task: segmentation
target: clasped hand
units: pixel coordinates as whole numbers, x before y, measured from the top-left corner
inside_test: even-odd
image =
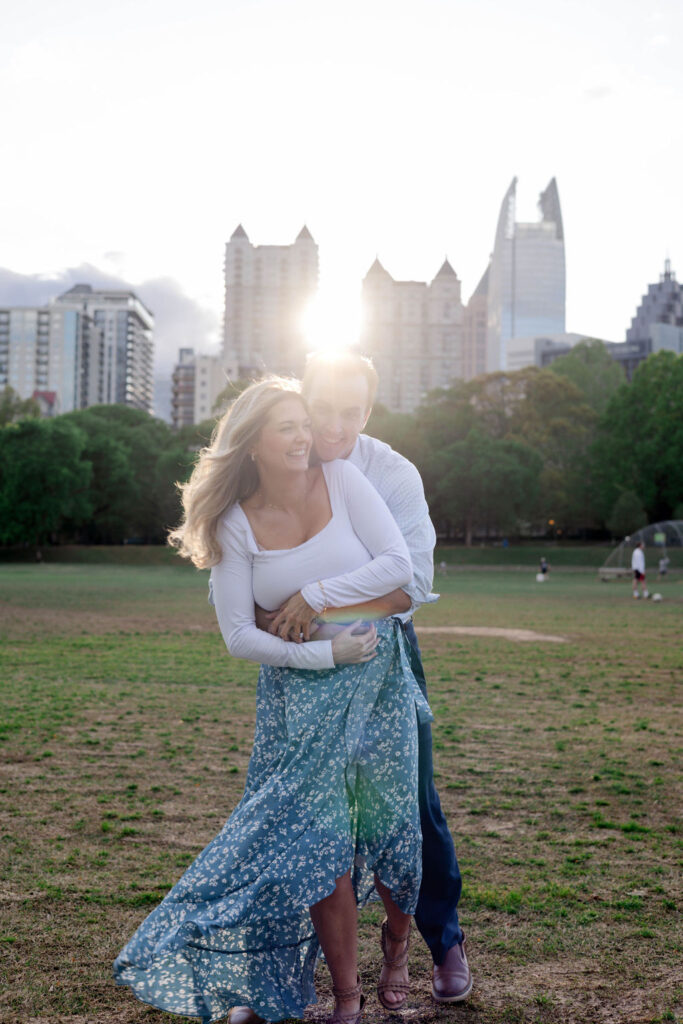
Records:
[[[299,592],[287,601],[275,612],[266,612],[261,608],[256,609],[257,626],[283,639],[299,643],[310,639],[319,627],[314,620],[316,614]],[[374,624],[368,625],[359,619],[338,633],[332,641],[332,651],[335,664],[349,664],[367,662],[375,657],[379,638]]]
[[[313,621],[317,613],[306,601],[300,591],[286,601],[276,613],[271,613],[273,617],[268,627],[269,633],[280,636],[282,639],[297,642],[309,641],[317,626]]]

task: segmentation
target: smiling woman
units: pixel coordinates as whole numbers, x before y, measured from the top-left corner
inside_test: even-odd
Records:
[[[217,1022],[232,1008],[231,1024],[252,1024],[303,1016],[305,1006],[315,1000],[313,973],[320,945],[332,974],[335,1011],[327,1024],[359,1024],[364,1001],[358,976],[356,907],[374,896],[382,900],[387,915],[382,948],[396,942],[377,989],[385,1008],[396,1009],[406,1000],[408,934],[421,883],[421,843],[417,783],[417,724],[433,717],[412,670],[404,627],[384,611],[364,616],[377,621],[347,624],[336,612],[389,595],[412,582],[412,568],[407,546],[386,504],[357,467],[342,458],[308,466],[312,437],[308,411],[295,381],[269,377],[245,388],[224,416],[183,491],[184,521],[170,538],[197,566],[210,567],[217,621],[231,655],[261,662],[256,737],[244,796],[224,827],[137,931],[115,962],[115,977],[144,1001],[166,1010]],[[356,369],[360,391],[355,415],[363,415],[369,392],[366,378]],[[269,631],[256,625],[256,607],[275,615]],[[326,616],[318,634],[313,627],[316,616]]]

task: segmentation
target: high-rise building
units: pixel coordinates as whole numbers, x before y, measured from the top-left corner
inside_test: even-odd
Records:
[[[626,343],[645,342],[649,343],[649,352],[666,349],[683,354],[683,284],[677,282],[675,274],[671,269],[670,259],[666,259],[663,273],[656,284],[650,284],[626,333]]]
[[[0,387],[8,385],[23,399],[32,397],[35,392],[52,392],[56,395],[53,407],[65,412],[81,407],[81,389],[79,376],[82,354],[92,336],[93,328],[86,315],[77,309],[58,308],[52,304],[44,307],[8,307],[0,310]]]
[[[488,306],[488,288],[489,268],[487,268],[464,310],[463,351],[463,380],[470,380],[487,372],[487,328]]]
[[[224,266],[225,300],[223,349],[223,364],[229,377],[251,377],[267,372],[302,375],[306,351],[303,322],[306,309],[316,294],[318,281],[318,247],[307,228],[303,227],[292,245],[253,245],[240,223],[226,245]]]
[[[487,372],[507,369],[507,343],[514,338],[533,338],[565,334],[565,259],[563,226],[556,179],[552,179],[539,198],[540,221],[531,223],[517,222],[515,218],[517,178],[514,178],[504,198],[498,221],[493,252],[489,266],[487,306]]]
[[[83,408],[95,404],[122,403],[151,413],[153,408],[153,315],[135,294],[130,290],[94,289],[88,284],[78,284],[51,302],[51,310],[62,312],[66,321],[72,313],[80,313],[81,334],[77,346],[77,398],[75,406]]]
[[[43,307],[7,307],[0,310],[0,388],[9,385],[23,400],[32,397],[35,391],[51,391],[56,393],[56,405],[63,413],[78,407],[77,370],[78,356],[81,339],[86,330],[83,316],[76,310],[65,310],[47,306]]]
[[[172,374],[171,396],[171,412],[172,424],[175,429],[194,424],[194,401],[196,370],[194,348],[180,348],[177,361]]]
[[[79,284],[44,307],[10,307],[0,310],[0,387],[8,384],[23,398],[31,397],[34,391],[54,392],[56,405],[62,413],[96,404],[123,403],[152,412],[153,316],[131,291],[95,291],[89,285]]]
[[[452,380],[463,375],[463,310],[460,281],[447,258],[431,283],[394,280],[377,258],[363,280],[362,293],[364,324],[361,339],[361,351],[371,357],[379,373],[378,401],[397,412],[411,412],[430,389],[448,386]]]
[[[219,355],[195,354],[194,348],[180,348],[178,362],[174,368],[172,376],[171,421],[175,428],[199,423],[217,416],[216,404],[219,396],[228,384]]]
[[[194,410],[195,424],[215,417],[220,411],[216,407],[219,396],[225,389],[228,383],[228,379],[223,368],[220,356],[200,353],[195,357],[195,401]]]
[[[671,351],[678,355],[683,355],[683,284],[677,282],[675,274],[672,270],[670,260],[666,258],[663,272],[658,282],[649,285],[626,332],[626,342],[605,342],[606,351],[623,368],[626,378],[630,380],[639,365],[651,355],[660,351]],[[542,346],[537,364],[543,367],[551,365],[554,360],[570,351],[570,343]]]

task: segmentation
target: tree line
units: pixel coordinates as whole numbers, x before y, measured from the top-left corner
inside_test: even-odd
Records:
[[[378,405],[374,410],[367,430],[410,458],[421,471],[431,512],[440,535],[470,544],[475,538],[514,535],[589,535],[606,531],[619,538],[650,521],[683,517],[683,357],[661,351],[640,365],[629,383],[600,341],[585,341],[544,370],[536,368],[487,375],[431,392],[414,414],[395,414]],[[198,448],[210,439],[214,421],[176,431],[146,413],[119,405],[98,406],[40,420],[33,402],[23,402],[7,388],[0,396],[0,543],[5,546],[65,542],[117,544],[128,540],[160,544],[181,513],[176,483],[188,478]]]
[[[402,452],[421,469],[432,516],[441,536],[471,543],[475,537],[515,535],[592,536],[608,533],[619,539],[651,521],[683,517],[683,357],[661,351],[640,364],[629,383],[600,340],[586,340],[545,369],[533,367],[514,372],[489,374],[433,392],[413,414],[395,414],[381,408],[374,412],[368,430]]]
[[[18,401],[8,395],[0,410],[14,421],[0,427],[0,545],[39,545],[50,541],[98,544],[117,544],[127,542],[164,543],[167,528],[178,521],[180,510],[176,482],[189,476],[197,448],[207,441],[211,429],[203,439],[194,427],[176,433],[164,422],[138,410],[121,405],[100,405],[46,419],[17,414]]]

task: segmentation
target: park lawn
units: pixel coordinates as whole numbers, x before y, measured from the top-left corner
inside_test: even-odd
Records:
[[[420,613],[417,628],[455,625],[529,629],[566,638],[564,643],[519,642],[493,637],[423,633],[422,645],[433,710],[437,783],[456,842],[464,880],[461,914],[475,979],[474,995],[462,1006],[436,1008],[429,999],[428,957],[417,939],[411,954],[414,989],[406,1020],[458,1022],[648,1022],[678,1020],[683,990],[680,915],[680,782],[683,583],[673,577],[656,586],[665,598],[660,604],[631,600],[628,582],[601,584],[594,572],[554,569],[548,582],[536,584],[533,571],[451,569],[434,583],[443,598]],[[251,744],[256,667],[228,658],[206,599],[206,576],[180,566],[0,565],[1,790],[0,1019],[9,1022],[149,1022],[178,1019],[145,1007],[110,981],[110,962],[134,929],[222,824],[242,793]],[[362,913],[361,973],[370,994],[378,974],[377,925],[382,915],[375,907]],[[326,968],[320,967],[317,1021],[329,1010],[330,987]],[[371,994],[365,1020],[384,1017]]]

